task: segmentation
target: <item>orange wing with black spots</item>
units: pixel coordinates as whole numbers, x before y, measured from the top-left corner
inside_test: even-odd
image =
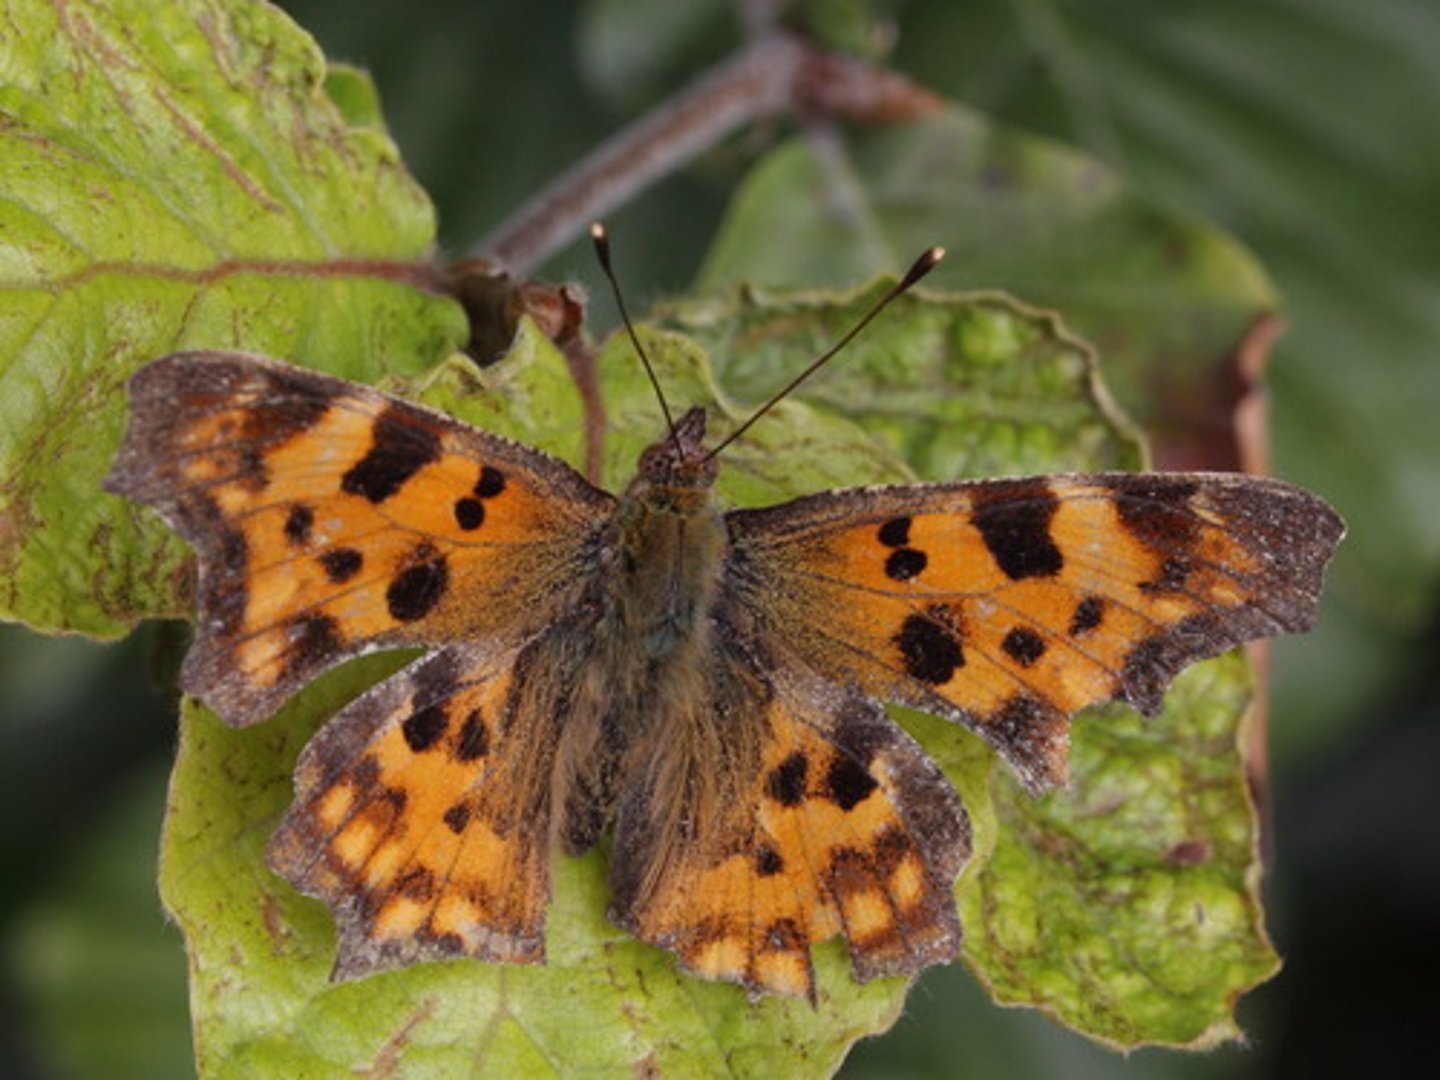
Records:
[[[268,848],[269,865],[301,890],[330,904],[340,932],[335,977],[349,978],[418,961],[467,955],[491,962],[543,962],[545,909],[549,894],[549,799],[552,762],[558,738],[558,709],[538,707],[532,696],[550,684],[525,680],[523,663],[515,653],[467,643],[442,649],[382,683],[347,706],[306,746],[296,770],[296,799]]]
[[[296,771],[296,800],[268,849],[271,867],[333,910],[339,927],[338,977],[455,955],[516,964],[542,961],[551,853],[587,851],[613,825],[612,918],[642,939],[671,950],[686,969],[761,992],[815,996],[810,946],[834,935],[846,939],[856,978],[913,973],[956,954],[960,931],[951,888],[970,850],[966,812],[939,770],[876,702],[905,702],[968,725],[989,738],[1034,790],[1064,777],[1070,714],[1094,702],[1117,698],[1152,712],[1179,667],[1243,640],[1310,626],[1324,568],[1344,525],[1320,499],[1273,480],[1204,474],[1071,476],[829,492],[764,510],[719,511],[709,494],[716,466],[704,447],[704,411],[693,409],[641,457],[638,475],[620,499],[595,489],[562,462],[373,390],[241,354],[186,353],[156,361],[131,379],[131,421],[109,487],[156,507],[197,550],[199,627],[181,682],[235,726],[261,719],[317,673],[360,651],[413,644],[437,648],[345,707],[305,748]]]
[[[199,566],[197,642],[186,658],[180,684],[237,727],[264,718],[313,677],[347,657],[373,649],[497,636],[517,642],[571,607],[584,573],[594,573],[592,546],[616,501],[555,459],[358,385],[238,353],[178,353],[143,368],[130,381],[130,424],[107,487],[153,506],[196,548]]]
[[[782,671],[763,699],[725,691],[744,678],[732,678],[723,667],[712,673],[712,711],[688,720],[677,714],[639,754],[628,797],[621,805],[612,860],[612,920],[644,940],[673,951],[684,968],[707,977],[740,983],[752,993],[816,996],[810,946],[839,934],[846,939],[856,979],[908,974],[957,956],[960,930],[951,889],[971,850],[968,819],[959,797],[932,761],[875,703],[794,669]],[[696,723],[724,726],[723,741],[702,756],[704,733],[684,730]],[[722,799],[707,798],[704,781],[717,777]]]
[[[783,641],[816,671],[880,698],[926,709],[970,726],[997,747],[1033,791],[1065,778],[1069,716],[1085,706],[1114,698],[1150,714],[1159,709],[1165,685],[1184,665],[1247,640],[1311,627],[1325,565],[1344,531],[1343,522],[1321,499],[1278,481],[1228,474],[1149,474],[1076,475],[828,492],[767,509],[734,511],[727,515],[733,547],[728,581],[777,640]]]

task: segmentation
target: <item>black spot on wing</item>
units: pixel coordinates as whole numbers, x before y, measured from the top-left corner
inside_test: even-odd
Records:
[[[774,849],[768,846],[761,846],[755,855],[755,865],[757,874],[762,877],[772,876],[781,872],[784,868],[784,860]]]
[[[890,519],[880,526],[878,533],[878,540],[887,547],[896,548],[904,547],[908,544],[911,524],[911,518],[907,516]]]
[[[1136,538],[1153,549],[1172,552],[1182,552],[1193,544],[1200,523],[1189,506],[1198,489],[1194,480],[1171,478],[1162,473],[1128,475],[1117,478],[1110,485],[1121,521]]]
[[[878,783],[868,771],[847,756],[840,756],[832,760],[826,776],[826,793],[833,802],[847,812],[866,799],[878,787]]]
[[[489,754],[489,730],[480,709],[474,709],[466,717],[461,727],[454,749],[454,759],[464,762],[477,760]]]
[[[284,533],[288,542],[295,547],[303,546],[309,542],[314,520],[314,511],[309,505],[298,503],[291,507],[284,526]]]
[[[500,494],[505,489],[506,479],[504,473],[491,466],[487,465],[482,467],[481,474],[474,487],[473,491],[476,497],[480,499],[491,498]]]
[[[1076,607],[1067,631],[1072,636],[1080,636],[1098,627],[1103,620],[1105,607],[1103,599],[1097,596],[1086,596]]]
[[[365,456],[345,473],[340,488],[347,493],[361,496],[375,504],[381,503],[395,494],[404,483],[424,466],[438,459],[440,452],[440,438],[435,432],[418,424],[401,408],[392,406],[377,417],[374,423],[372,444]]]
[[[351,548],[337,548],[323,553],[317,558],[330,583],[342,584],[354,578],[363,567],[363,556],[358,550]]]
[[[485,508],[483,503],[478,499],[466,496],[456,501],[453,510],[456,521],[461,530],[472,531],[480,527],[485,519]]]
[[[442,818],[447,827],[454,833],[458,835],[464,831],[471,817],[471,809],[468,803],[462,801],[455,804],[446,810]]]
[[[292,620],[287,627],[288,647],[285,660],[287,672],[308,672],[324,665],[326,661],[341,649],[344,641],[335,618],[323,613],[311,613]]]
[[[402,724],[402,733],[409,748],[416,753],[421,753],[433,747],[441,739],[448,725],[448,719],[444,709],[436,704],[413,712]]]
[[[965,663],[961,640],[962,634],[956,615],[946,609],[930,608],[925,614],[911,614],[905,619],[893,640],[899,650],[905,671],[919,681],[936,686],[948,683]]]
[[[1013,627],[1002,640],[1002,648],[1008,656],[1023,667],[1028,668],[1042,658],[1046,650],[1046,643],[1040,635],[1028,627]]]
[[[330,408],[332,395],[328,390],[314,384],[304,372],[287,372],[269,369],[264,376],[273,386],[246,408],[242,438],[272,446],[289,440],[313,426]]]
[[[902,547],[891,552],[885,562],[885,574],[895,581],[907,581],[915,577],[925,569],[928,559],[924,552],[914,548]]]
[[[1016,483],[999,482],[976,487],[973,521],[989,551],[1003,572],[1012,580],[1055,576],[1063,568],[1064,560],[1050,533],[1051,523],[1059,503],[1044,482],[1033,481]]]
[[[386,590],[387,607],[392,617],[403,622],[417,621],[427,615],[441,599],[448,587],[448,565],[444,556],[428,545],[421,545],[412,556],[415,561],[392,580]]]
[[[769,773],[766,782],[766,791],[770,798],[784,806],[791,807],[799,804],[805,796],[808,761],[804,753],[794,752],[788,756]]]

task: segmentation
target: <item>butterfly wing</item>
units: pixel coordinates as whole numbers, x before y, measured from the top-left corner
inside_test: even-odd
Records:
[[[1324,568],[1345,529],[1339,515],[1314,495],[1276,481],[1237,474],[1150,474],[1079,475],[837,491],[727,516],[732,543],[727,586],[775,639],[784,641],[816,672],[879,698],[924,709],[969,725],[997,747],[1033,791],[1064,779],[1070,714],[1088,705],[1115,698],[1153,715],[1169,681],[1184,665],[1247,640],[1311,627]]]
[[[180,684],[237,727],[263,718],[306,682],[343,659],[372,649],[498,636],[516,642],[543,625],[575,595],[614,500],[553,458],[371,389],[251,356],[217,351],[173,354],[141,369],[130,381],[131,419],[107,488],[154,506],[196,550],[199,562],[197,641],[186,657]]]
[[[516,651],[470,642],[440,649],[369,691],[338,713],[306,747],[296,768],[296,799],[268,847],[268,863],[301,891],[326,901],[336,916],[339,939],[335,978],[349,978],[423,960],[470,956],[489,961],[534,963],[544,961],[544,915],[549,893],[549,791],[560,713],[547,698],[560,683],[533,669],[535,646]]]
[[[927,965],[955,958],[961,936],[951,888],[970,851],[969,824],[961,801],[934,763],[874,702],[796,669],[776,668],[772,684],[721,650],[714,658],[693,711],[673,710],[658,718],[653,738],[640,742],[618,818],[612,862],[612,920],[641,939],[674,952],[683,967],[707,977],[742,983],[752,994],[775,993],[815,997],[810,946],[841,933],[847,941],[856,978],[916,973]]]

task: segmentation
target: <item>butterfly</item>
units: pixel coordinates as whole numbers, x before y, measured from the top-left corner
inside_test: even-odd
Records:
[[[268,864],[300,891],[327,902],[338,924],[337,979],[444,957],[522,964],[543,962],[551,854],[586,852],[609,834],[610,919],[639,939],[670,951],[684,970],[763,993],[815,997],[811,945],[842,935],[856,979],[912,974],[957,955],[961,932],[952,889],[972,843],[965,807],[938,767],[885,712],[882,701],[923,709],[979,733],[1036,794],[1065,780],[1070,715],[1090,704],[1115,699],[1154,714],[1170,678],[1186,664],[1246,640],[1311,627],[1325,567],[1345,527],[1320,498],[1273,479],[1214,473],[1100,473],[829,490],[765,508],[722,509],[711,491],[720,463],[706,444],[706,413],[692,408],[640,456],[634,480],[618,495],[600,489],[558,459],[377,390],[246,354],[199,350],[160,358],[131,376],[129,425],[106,487],[156,509],[196,549],[198,628],[179,683],[237,728],[262,720],[323,671],[369,650],[421,646],[430,651],[342,708],[305,747],[295,771],[295,800],[268,845]]]

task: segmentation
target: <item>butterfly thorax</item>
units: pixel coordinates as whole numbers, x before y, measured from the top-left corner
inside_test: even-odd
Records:
[[[723,523],[711,491],[717,468],[701,447],[706,422],[703,409],[691,409],[668,436],[648,448],[640,457],[636,477],[624,495],[615,523],[620,566],[608,589],[613,628],[625,650],[633,649],[639,661],[651,665],[701,644],[718,581],[726,541]]]
[[[577,678],[562,754],[561,833],[569,850],[584,850],[612,818],[615,797],[636,747],[667,738],[682,738],[693,726],[689,716],[709,699],[704,691],[708,657],[713,654],[712,623],[728,540],[723,518],[711,492],[716,469],[701,447],[706,422],[702,409],[687,412],[671,433],[641,454],[636,478],[625,491],[610,525],[611,568],[596,581],[597,621],[587,635],[594,645]]]

